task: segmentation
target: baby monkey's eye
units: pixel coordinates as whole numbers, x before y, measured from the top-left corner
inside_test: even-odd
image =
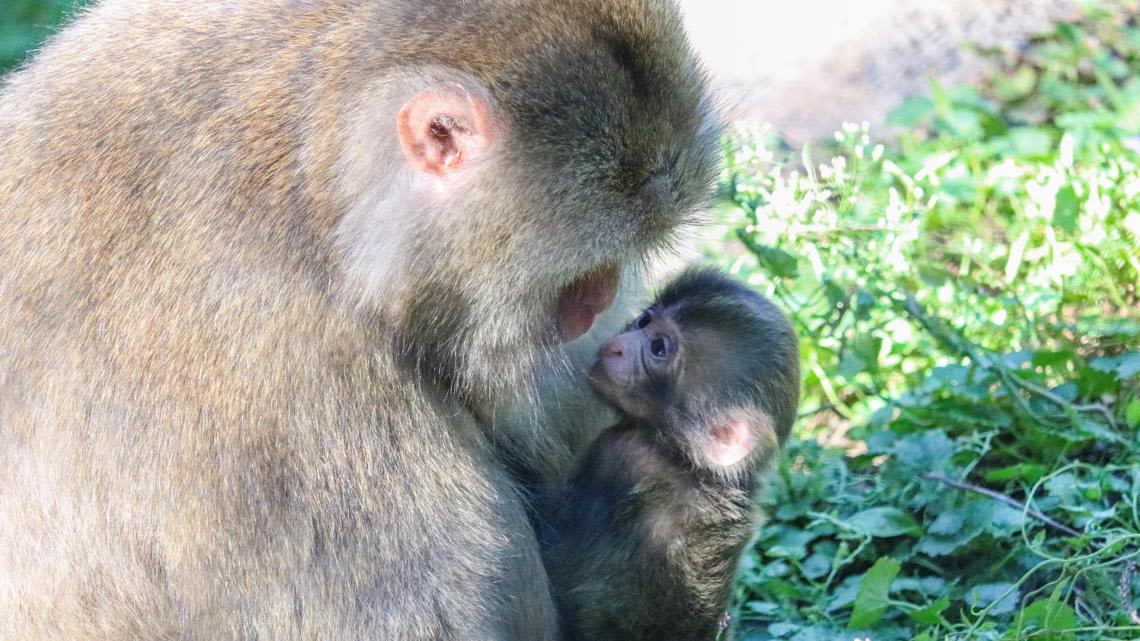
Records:
[[[652,318],[649,311],[644,312],[638,317],[634,320],[634,325],[636,329],[643,329],[650,324]]]
[[[651,341],[650,346],[650,351],[653,357],[660,359],[662,359],[666,357],[668,353],[668,340],[664,337],[658,336]]]

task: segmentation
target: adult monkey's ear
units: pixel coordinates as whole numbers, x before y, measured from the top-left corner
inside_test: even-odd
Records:
[[[414,169],[427,174],[444,178],[467,166],[487,151],[490,146],[495,128],[490,107],[484,99],[455,86],[428,88],[411,98],[401,109],[397,118],[397,132],[402,150]]]

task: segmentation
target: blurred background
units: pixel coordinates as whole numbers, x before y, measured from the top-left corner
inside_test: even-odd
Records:
[[[838,0],[800,0],[796,2],[765,0],[680,0],[690,36],[716,79],[725,107],[733,117],[766,120],[784,137],[801,142],[828,136],[844,121],[879,123],[888,110],[905,97],[924,92],[930,75],[947,84],[976,80],[985,67],[984,57],[975,53],[974,48],[1017,50],[1054,20],[1071,18],[1079,14],[1079,3],[1074,0],[863,0],[855,3]]]
[[[77,8],[86,3],[79,1],[11,0],[0,0],[0,73],[14,66],[24,59],[35,48],[68,16]]]
[[[987,48],[1016,48],[1057,19],[1070,19],[1079,14],[1078,0],[806,0],[791,2],[772,0],[679,0],[691,38],[715,78],[725,111],[732,117],[766,120],[788,139],[801,142],[830,135],[843,121],[878,122],[901,99],[924,91],[929,75],[949,83],[975,80],[985,67],[984,59],[963,44],[970,43]],[[0,72],[18,63],[63,20],[90,0],[0,0]]]
[[[804,398],[800,423],[766,486],[768,518],[743,562],[732,608],[734,638],[755,641],[1113,640],[1140,639],[1140,282],[1140,14],[1134,1],[1002,0],[797,0],[682,0],[686,20],[734,124],[724,141],[724,172],[699,249],[703,260],[721,265],[778,302],[792,317],[802,341]],[[0,0],[0,69],[12,69],[82,3]]]

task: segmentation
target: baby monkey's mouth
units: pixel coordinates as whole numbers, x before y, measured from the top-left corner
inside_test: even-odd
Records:
[[[614,301],[620,281],[621,270],[619,265],[615,263],[602,266],[584,274],[568,285],[561,291],[556,306],[556,317],[559,341],[564,343],[572,341],[589,331],[598,316],[606,310]]]

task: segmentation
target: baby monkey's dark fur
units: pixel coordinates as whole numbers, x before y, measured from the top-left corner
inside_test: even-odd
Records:
[[[754,526],[758,474],[791,429],[799,396],[798,344],[784,313],[745,285],[711,269],[689,269],[667,287],[649,309],[603,349],[592,374],[597,392],[623,414],[621,421],[596,439],[568,486],[547,492],[547,520],[540,524],[540,537],[555,596],[566,623],[567,641],[607,638],[654,641],[713,640],[728,600],[735,567]]]

